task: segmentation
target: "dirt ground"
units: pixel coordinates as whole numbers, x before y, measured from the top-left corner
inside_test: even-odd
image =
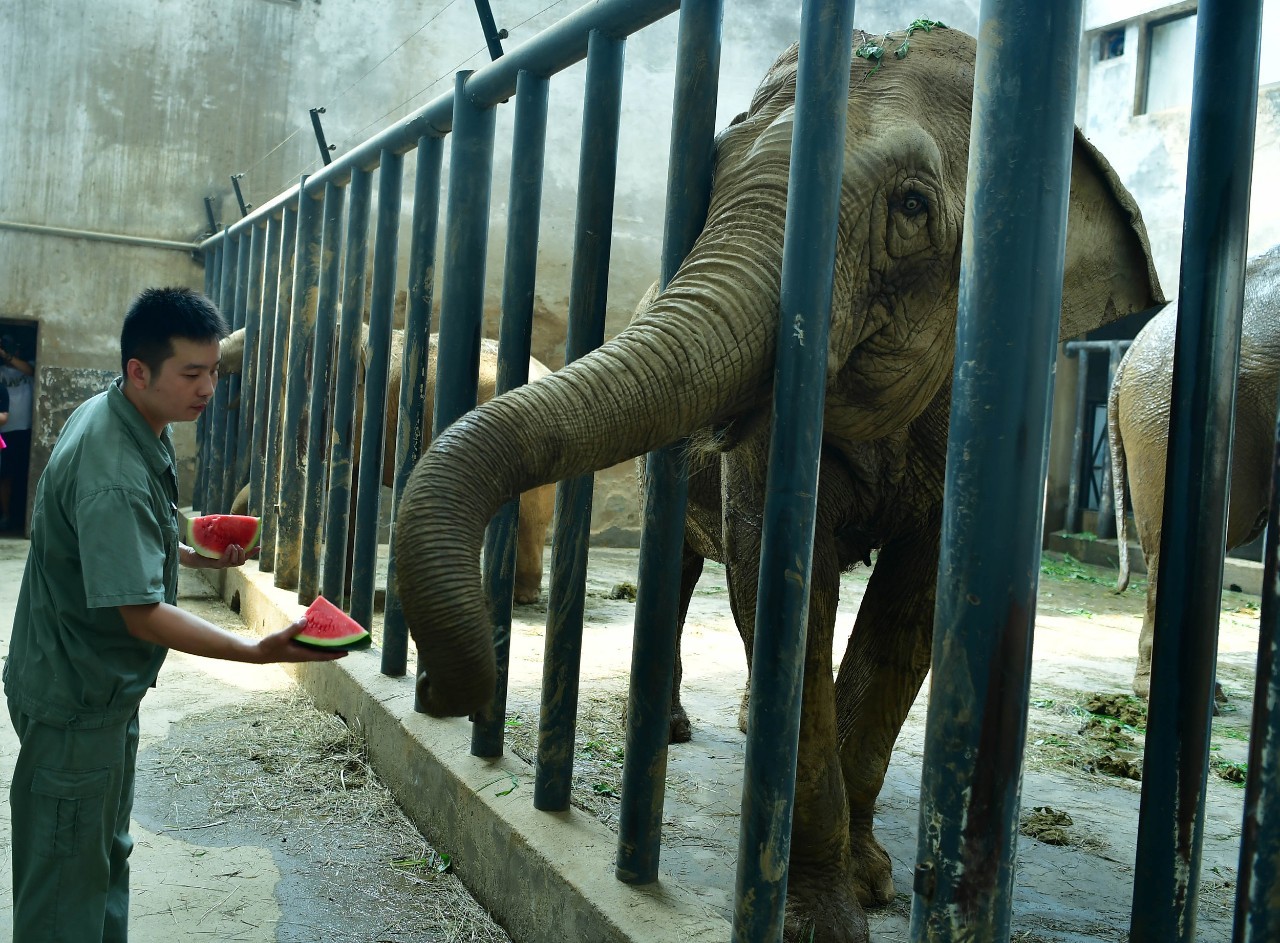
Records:
[[[141,943],[189,938],[243,941],[357,941],[373,943],[507,939],[448,871],[448,849],[432,849],[406,820],[365,760],[359,731],[314,710],[280,669],[220,663],[174,654],[144,706],[134,831],[132,938]],[[1144,711],[1128,697],[1143,603],[1141,583],[1119,598],[1110,592],[1113,573],[1047,556],[1042,567],[1013,924],[1017,943],[1126,940],[1140,785]],[[692,606],[685,637],[685,700],[695,739],[670,751],[661,880],[680,882],[726,916],[731,913],[744,738],[735,726],[746,663],[730,617],[722,569],[709,564]],[[574,786],[574,803],[616,826],[624,736],[621,718],[629,668],[635,551],[591,550]],[[1200,941],[1227,941],[1230,935],[1258,625],[1257,597],[1226,593],[1220,631],[1219,678],[1231,701],[1215,721],[1198,924]],[[928,680],[899,740],[877,811],[877,831],[894,861],[895,903],[870,915],[875,943],[906,943]],[[510,752],[531,762],[535,749],[545,604],[517,608],[508,721]],[[0,539],[0,644],[5,646],[27,543]],[[196,576],[184,571],[180,604],[234,630],[243,624]],[[845,576],[837,645],[846,637],[868,572]],[[0,773],[7,784],[17,745],[6,723],[0,731]],[[8,816],[0,824],[0,883],[8,884]],[[11,935],[7,893],[0,908],[0,940]],[[533,792],[531,776],[492,787]]]

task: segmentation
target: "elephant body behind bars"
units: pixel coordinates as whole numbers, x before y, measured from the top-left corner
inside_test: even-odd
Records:
[[[863,906],[893,897],[890,860],[871,832],[874,808],[895,739],[930,663],[965,204],[976,44],[968,35],[931,25],[912,31],[854,38],[902,51],[873,64],[855,57],[851,71],[826,378],[826,393],[787,889],[786,933],[789,939],[865,943],[869,936]],[[714,473],[720,480],[692,510],[726,565],[733,614],[751,650],[779,313],[783,238],[797,74],[795,46],[775,61],[746,110],[716,140],[714,180],[705,228],[675,277],[622,333],[546,379],[492,400],[460,419],[439,437],[412,472],[394,534],[405,616],[427,670],[417,678],[420,701],[435,716],[468,715],[494,696],[494,652],[478,562],[486,523],[503,502],[528,488],[597,470],[689,436],[696,495]],[[1139,211],[1105,159],[1079,134],[1075,138],[1060,336],[1069,337],[1162,301]],[[872,555],[877,558],[837,679],[831,663],[840,572]],[[785,328],[806,337],[814,311]]]
[[[1165,486],[1177,305],[1171,303],[1140,331],[1117,368],[1108,399],[1108,429],[1120,570],[1117,593],[1127,588],[1130,575],[1125,482],[1127,478],[1138,539],[1148,570],[1146,603],[1133,685],[1136,694],[1145,698],[1149,694]],[[1268,512],[1280,369],[1280,245],[1248,261],[1246,273],[1239,373],[1236,398],[1226,538],[1227,550],[1250,542],[1264,530]]]

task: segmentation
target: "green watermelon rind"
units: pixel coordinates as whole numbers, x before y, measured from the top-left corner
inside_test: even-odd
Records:
[[[239,518],[252,517],[251,515],[203,515],[187,519],[185,530],[185,542],[198,554],[206,558],[215,559],[221,558],[224,548],[215,548],[200,543],[196,536],[196,530],[200,522],[213,518],[235,517]],[[252,537],[248,544],[243,547],[246,555],[250,554],[257,546],[260,539],[262,526],[260,518],[253,518],[257,523]]]
[[[319,596],[305,612],[309,619],[321,616],[325,618],[340,618],[357,626],[358,630],[344,635],[327,638],[309,636],[307,629],[293,638],[297,643],[310,648],[328,651],[347,651],[364,649],[372,646],[372,637],[370,633],[322,596]]]

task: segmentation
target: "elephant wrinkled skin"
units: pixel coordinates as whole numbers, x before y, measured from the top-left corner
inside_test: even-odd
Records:
[[[1149,694],[1169,426],[1177,307],[1171,303],[1140,331],[1117,368],[1108,400],[1108,428],[1120,571],[1116,592],[1126,589],[1130,573],[1126,526],[1125,479],[1129,485],[1138,539],[1148,571],[1146,604],[1133,687],[1144,699]],[[1237,383],[1226,539],[1227,550],[1247,543],[1265,529],[1271,483],[1278,389],[1280,385],[1280,245],[1248,261],[1246,268],[1239,373]]]
[[[955,30],[912,33],[909,55],[885,58],[872,74],[855,58],[851,77],[834,291],[786,916],[788,938],[853,943],[868,940],[863,903],[882,903],[893,895],[889,859],[872,834],[873,809],[898,731],[929,665],[965,202],[975,41]],[[491,626],[476,565],[487,520],[511,494],[608,466],[692,435],[690,539],[697,553],[724,559],[734,615],[751,648],[779,304],[783,232],[798,52],[794,46],[773,63],[746,112],[717,138],[714,184],[705,228],[673,281],[617,337],[539,383],[496,398],[452,425],[418,463],[406,491],[395,533],[404,612],[427,671],[417,679],[420,701],[435,715],[466,715],[492,699],[495,681]],[[1061,336],[1069,337],[1161,301],[1139,212],[1105,160],[1078,134],[1075,142]],[[840,572],[867,559],[873,549],[879,552],[837,680],[831,662]]]

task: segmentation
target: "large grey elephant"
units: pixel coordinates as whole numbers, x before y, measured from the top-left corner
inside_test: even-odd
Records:
[[[540,597],[546,536],[554,511],[555,485],[547,484],[521,493],[518,527],[513,597],[518,604],[536,603]],[[403,354],[403,330],[394,329],[391,338],[385,423],[382,485],[390,487],[394,484],[396,440],[398,432],[399,402]],[[483,403],[492,397],[497,387],[498,342],[487,338],[482,340],[476,398]],[[428,364],[423,429],[424,442],[430,438],[433,416],[438,334],[430,334],[427,357]],[[228,374],[240,374],[243,360],[244,332],[242,327],[221,341],[221,370]],[[246,483],[232,501],[229,513],[248,513],[248,487]],[[528,380],[534,383],[552,372],[536,358],[530,357]],[[361,388],[352,441],[359,442],[363,406]],[[352,482],[358,479],[359,455],[353,459]],[[349,531],[349,559],[353,550],[354,531]],[[364,360],[368,357],[367,343],[362,346]]]
[[[1127,477],[1138,538],[1148,571],[1146,602],[1133,688],[1144,699],[1149,693],[1169,425],[1177,305],[1170,304],[1140,331],[1117,368],[1108,400],[1108,427],[1120,568],[1117,593],[1128,587],[1130,568],[1126,529],[1125,481]],[[1247,262],[1226,539],[1228,549],[1250,542],[1265,529],[1270,493],[1280,371],[1280,244]]]
[[[857,59],[851,77],[837,253],[787,904],[787,935],[793,939],[860,943],[868,938],[863,904],[885,903],[893,896],[890,859],[872,835],[872,815],[897,733],[929,667],[966,189],[975,41],[956,30],[916,32],[903,59],[887,56],[872,73]],[[672,282],[621,334],[544,380],[495,399],[461,418],[434,443],[410,477],[395,530],[403,610],[427,669],[416,681],[421,701],[434,716],[466,715],[493,698],[495,672],[490,623],[477,567],[485,524],[506,499],[530,487],[609,466],[687,436],[695,437],[690,540],[725,561],[734,615],[751,647],[780,293],[780,273],[798,53],[794,46],[773,63],[745,112],[717,138],[713,192],[704,231]],[[1139,212],[1102,155],[1076,135],[1061,335],[1067,337],[1162,301]],[[837,680],[833,678],[832,647],[841,571],[868,559],[879,552]]]

